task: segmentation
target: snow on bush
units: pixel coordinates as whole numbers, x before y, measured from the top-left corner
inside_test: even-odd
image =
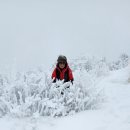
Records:
[[[125,67],[128,66],[130,58],[129,57],[127,54],[123,53],[124,54],[121,54],[118,60],[113,62],[109,64],[109,69],[112,70],[117,70]]]
[[[73,71],[75,80],[73,84],[69,82],[67,83],[63,83],[63,81],[57,81],[56,83],[52,83],[51,74],[53,67],[48,73],[42,70],[42,68],[38,68],[37,70],[28,71],[23,73],[21,72],[14,73],[12,78],[9,77],[11,76],[5,75],[0,75],[0,116],[5,116],[3,115],[9,114],[13,116],[23,117],[26,116],[31,116],[37,114],[41,116],[50,116],[55,117],[64,116],[72,114],[89,109],[95,109],[99,107],[100,103],[102,103],[103,99],[103,91],[101,87],[97,85],[101,78],[105,76],[109,71],[109,67],[107,63],[106,62],[105,58],[99,59],[93,58],[95,57],[90,58],[82,57],[82,58],[70,61],[70,65]]]

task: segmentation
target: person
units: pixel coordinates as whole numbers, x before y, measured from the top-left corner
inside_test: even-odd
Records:
[[[58,80],[64,80],[64,83],[67,82],[71,81],[72,85],[74,80],[73,76],[72,71],[68,65],[67,60],[67,58],[65,56],[61,55],[60,55],[57,60],[57,64],[55,69],[54,70],[52,74],[53,83],[54,83]]]

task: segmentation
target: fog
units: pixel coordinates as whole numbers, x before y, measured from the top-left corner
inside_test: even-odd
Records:
[[[108,0],[110,1],[101,0],[103,1],[97,0],[90,1],[86,0],[67,0],[63,1],[51,0],[46,0],[28,1],[30,0],[23,1],[11,0],[13,1],[0,0],[0,66],[11,66],[15,62],[18,69],[24,69],[29,67],[33,67],[41,65],[47,66],[51,66],[56,60],[58,55],[61,54],[67,55],[68,59],[72,59],[84,54],[89,55],[93,55],[101,57],[104,56],[109,59],[113,60],[118,57],[122,53],[127,53],[130,55],[130,0]]]

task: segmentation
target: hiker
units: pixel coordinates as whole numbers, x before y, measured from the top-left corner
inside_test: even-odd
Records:
[[[66,82],[72,81],[71,82],[73,85],[73,80],[74,80],[73,76],[72,71],[69,67],[67,62],[67,58],[65,56],[61,55],[60,55],[57,60],[57,64],[55,69],[54,70],[52,74],[53,83],[54,83],[58,80],[64,80],[64,84]]]

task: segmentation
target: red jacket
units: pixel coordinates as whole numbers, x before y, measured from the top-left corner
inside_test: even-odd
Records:
[[[68,82],[69,81],[73,82],[74,78],[73,77],[72,70],[69,68],[68,63],[65,68],[62,70],[57,66],[59,65],[57,65],[52,74],[52,79],[54,79],[53,83],[54,82],[56,82],[56,80],[64,80],[64,82]]]

